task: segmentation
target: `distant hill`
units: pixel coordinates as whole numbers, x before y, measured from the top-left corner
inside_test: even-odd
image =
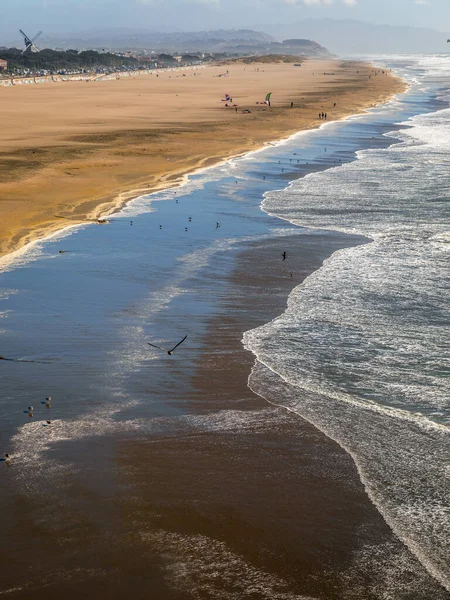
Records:
[[[309,39],[297,39],[287,39],[281,42],[281,46],[280,50],[288,54],[299,54],[310,57],[326,57],[331,56],[330,52],[323,46],[316,42]]]
[[[155,32],[147,30],[121,29],[115,28],[89,31],[67,38],[46,37],[42,36],[43,43],[52,47],[83,49],[85,48],[100,49],[129,50],[152,50],[156,52],[220,52],[239,46],[247,46],[251,47],[268,44],[275,40],[266,33],[250,30],[225,30],[190,32]]]
[[[313,19],[307,19],[291,24],[278,24],[259,25],[258,29],[266,32],[279,40],[292,37],[313,39],[324,45],[332,52],[338,54],[377,54],[400,53],[423,53],[448,52],[449,48],[446,43],[448,35],[432,29],[413,27],[403,27],[384,25],[376,25],[355,20]]]
[[[268,54],[267,55],[244,57],[235,58],[222,61],[221,60],[221,64],[265,64],[288,63],[288,64],[295,63],[298,67],[303,63],[304,57],[291,55]]]
[[[215,53],[260,55],[271,54],[287,54],[320,57],[330,56],[328,50],[319,44],[309,39],[291,39],[280,42],[276,41],[274,37],[264,32],[245,29],[239,30],[225,30],[190,32],[153,32],[145,30],[113,29],[106,29],[87,32],[71,38],[53,38],[43,36],[41,46],[44,44],[49,47],[64,49],[127,50],[175,53]]]

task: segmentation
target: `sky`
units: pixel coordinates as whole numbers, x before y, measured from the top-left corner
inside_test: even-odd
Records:
[[[0,0],[0,46],[7,43],[20,44],[19,26],[31,36],[40,29],[50,35],[61,34],[114,27],[126,27],[165,31],[198,31],[208,29],[235,28],[251,28],[265,24],[291,24],[306,18],[356,19],[377,24],[404,25],[431,27],[450,34],[450,0]]]

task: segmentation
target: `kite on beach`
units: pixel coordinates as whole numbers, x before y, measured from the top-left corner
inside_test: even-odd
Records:
[[[271,106],[271,102],[270,100],[272,93],[272,92],[268,93],[267,93],[264,101],[257,101],[256,104],[265,104],[269,106],[269,107]]]
[[[183,343],[187,337],[187,334],[183,339],[176,344],[172,349],[168,350],[157,345],[150,343],[148,343],[148,345],[161,350],[165,352],[167,352],[167,354],[172,355],[175,349]]]

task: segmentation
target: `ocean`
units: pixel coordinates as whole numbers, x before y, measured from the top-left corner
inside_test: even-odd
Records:
[[[154,575],[158,598],[290,598],[447,599],[450,591],[449,423],[450,351],[449,329],[450,177],[447,167],[450,144],[450,55],[377,57],[376,63],[401,75],[410,85],[409,91],[366,113],[301,134],[190,176],[183,185],[135,199],[103,225],[75,225],[0,262],[0,333],[1,355],[38,363],[0,362],[0,451],[12,453],[11,465],[1,471],[0,501],[8,518],[0,532],[1,559],[14,565],[0,576],[0,595],[39,598],[58,584],[55,594],[86,593],[85,582],[94,598],[113,570],[119,598],[129,591],[119,568],[117,556],[135,551],[142,570],[142,551],[129,545],[130,529],[152,545],[151,565],[170,564]],[[174,440],[199,439],[207,432],[275,431],[287,419],[293,428],[305,420],[350,455],[368,498],[393,534],[381,543],[356,543],[339,582],[322,589],[317,577],[303,589],[300,582],[308,573],[282,577],[243,558],[238,546],[206,534],[198,523],[194,533],[166,517],[162,528],[163,503],[149,502],[140,485],[149,481],[155,455],[150,455],[147,472],[130,482],[137,461],[121,464],[132,444]],[[199,406],[194,377],[207,379],[221,359],[221,340],[211,335],[211,324],[238,309],[233,277],[242,254],[253,246],[278,249],[266,268],[291,288],[285,311],[263,325],[243,315],[243,344],[253,357],[247,385],[265,404],[252,418],[240,397],[219,409]],[[171,358],[148,346],[147,341],[169,348],[185,335],[189,336]],[[199,512],[213,492],[200,486],[192,503]],[[179,511],[188,511],[176,487],[169,492]],[[318,556],[328,542],[312,537],[308,544]],[[129,516],[146,502],[146,525]],[[292,267],[294,257],[309,264],[303,275]],[[217,503],[218,521],[232,509]],[[241,278],[251,281],[252,264]],[[191,475],[193,488],[204,475]],[[240,591],[233,588],[236,579],[243,581]],[[226,449],[233,463],[233,444]],[[215,396],[213,379],[207,394]],[[216,475],[211,457],[209,476]],[[191,462],[178,468],[189,473]],[[292,490],[300,485],[292,475]]]
[[[404,67],[406,78],[417,82],[407,96],[418,88],[423,92],[437,89],[437,98],[446,105],[436,110],[400,121],[401,129],[383,134],[393,143],[388,147],[357,151],[356,161],[293,181],[287,189],[266,193],[262,209],[298,225],[366,235],[371,243],[338,252],[291,294],[287,311],[273,322],[245,334],[245,343],[259,358],[249,381],[252,388],[270,399],[278,378],[289,386],[286,398],[280,403],[299,413],[343,446],[353,456],[368,494],[395,532],[438,580],[450,589],[449,439],[450,409],[449,271],[450,261],[450,178],[447,170],[450,145],[450,90],[447,86],[449,58],[425,57]],[[385,110],[402,111],[403,97]]]

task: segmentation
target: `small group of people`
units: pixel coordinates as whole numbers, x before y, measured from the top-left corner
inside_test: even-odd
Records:
[[[322,120],[327,120],[327,113],[322,112],[320,113],[319,114],[319,119]]]

